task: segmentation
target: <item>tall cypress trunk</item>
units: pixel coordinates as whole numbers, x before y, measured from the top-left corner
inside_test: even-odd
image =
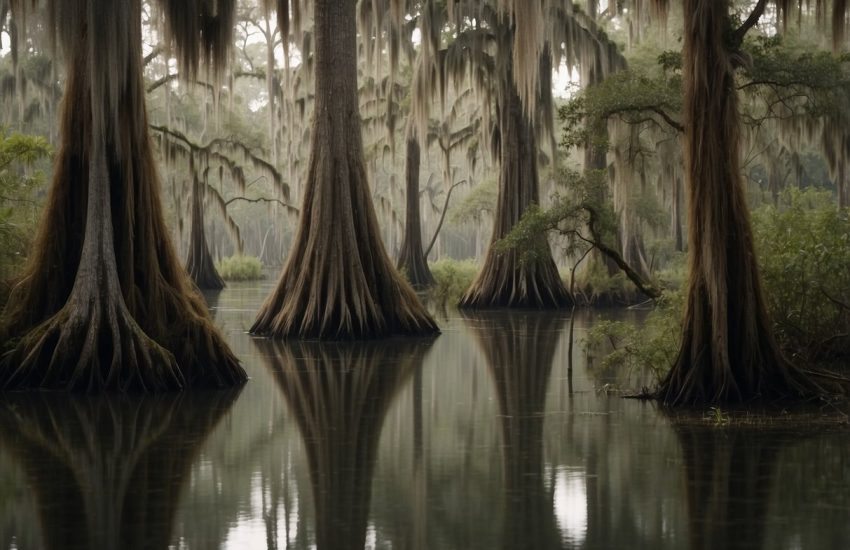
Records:
[[[421,155],[421,149],[416,135],[411,135],[407,137],[406,152],[406,203],[405,230],[398,261],[398,268],[406,274],[408,279],[414,288],[424,288],[434,284],[434,279],[431,273],[423,250],[420,214],[420,193],[419,182]]]
[[[211,322],[202,298],[197,294],[173,251],[161,210],[158,176],[147,125],[141,62],[141,7],[139,1],[117,3],[91,0],[77,21],[61,35],[69,64],[63,110],[60,148],[56,159],[53,179],[36,243],[25,274],[14,288],[5,311],[0,336],[4,342],[17,341],[0,363],[0,386],[7,388],[45,388],[83,391],[118,390],[162,391],[193,385],[225,386],[243,382],[247,377]],[[90,32],[89,28],[110,27],[110,32]],[[110,66],[122,66],[121,74],[110,73]]]
[[[492,236],[483,267],[473,283],[461,300],[459,306],[465,308],[519,307],[554,308],[568,305],[569,297],[548,248],[548,242],[541,242],[541,247],[546,249],[545,257],[529,262],[520,262],[522,251],[512,250],[498,253],[493,245],[507,236],[530,206],[539,203],[538,149],[534,129],[518,94],[509,63],[500,80],[499,108],[500,162],[501,163],[499,193]],[[545,234],[541,239],[546,241]]]
[[[216,269],[207,242],[205,230],[203,200],[203,187],[196,174],[193,180],[191,196],[192,205],[189,252],[187,262],[187,271],[198,288],[204,290],[219,290],[224,288],[225,284]]]
[[[297,236],[276,289],[263,306],[251,330],[255,334],[275,337],[334,338],[363,338],[387,336],[393,334],[434,333],[436,324],[392,264],[380,239],[380,232],[367,181],[357,97],[357,57],[355,0],[314,0],[315,64],[315,102],[310,162]]]
[[[754,250],[750,219],[740,171],[738,100],[735,89],[733,57],[726,38],[730,35],[729,0],[684,0],[685,166],[688,189],[689,227],[689,276],[681,347],[676,362],[659,389],[659,398],[669,405],[692,405],[799,396],[805,389],[804,381],[782,356],[775,341],[767,314]]]

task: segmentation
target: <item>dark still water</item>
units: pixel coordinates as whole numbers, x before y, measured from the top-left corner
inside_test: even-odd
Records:
[[[139,548],[240,549],[422,549],[681,548],[850,549],[850,436],[846,430],[767,428],[711,428],[673,421],[651,405],[595,391],[606,384],[632,386],[640,382],[587,364],[577,345],[572,386],[567,374],[567,315],[528,313],[450,314],[440,320],[444,334],[433,340],[400,340],[355,344],[273,343],[244,335],[270,285],[233,286],[210,300],[217,320],[253,379],[239,392],[148,397],[75,398],[59,395],[0,395],[0,545],[5,549]],[[583,336],[591,320],[583,316],[577,324],[576,337]]]

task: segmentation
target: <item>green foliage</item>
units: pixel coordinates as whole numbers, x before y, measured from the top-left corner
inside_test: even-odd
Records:
[[[39,161],[48,158],[51,154],[51,148],[45,138],[8,132],[0,126],[0,279],[6,279],[13,276],[24,260],[33,236],[40,204],[37,195],[46,178],[42,171],[30,169]]]
[[[446,258],[430,264],[431,272],[435,280],[435,284],[431,289],[431,296],[438,304],[457,303],[472,283],[479,269],[478,264],[471,260],[460,261]]]
[[[743,71],[741,89],[760,96],[768,107],[763,116],[775,115],[773,104],[791,110],[794,114],[810,117],[830,116],[845,108],[850,88],[850,53],[836,54],[830,51],[813,51],[811,46],[794,44],[781,36],[777,35],[771,37],[759,36],[747,41],[744,48],[751,61]],[[786,117],[792,113],[781,113]],[[763,113],[754,113],[757,117]]]
[[[648,116],[652,113],[676,116],[682,109],[682,80],[678,73],[666,72],[650,75],[626,70],[615,73],[599,84],[585,90],[559,109],[559,117],[565,128],[561,143],[564,148],[583,147],[588,140],[596,147],[607,149],[607,133],[604,128],[608,119],[617,116],[627,123],[635,124],[649,120]]]
[[[850,225],[850,210],[840,211],[835,208],[832,195],[824,191],[791,189],[784,193],[779,207],[765,206],[754,212],[753,222],[755,241],[770,312],[776,334],[784,351],[796,362],[811,363],[845,359],[850,355]],[[661,378],[672,364],[678,347],[684,299],[680,292],[668,291],[640,328],[632,323],[608,321],[596,324],[590,332],[584,346],[591,355],[603,356],[602,364],[607,368],[638,369]],[[679,261],[675,271],[683,272],[683,262]]]
[[[497,252],[515,249],[520,251],[520,261],[532,262],[548,256],[548,242],[540,237],[550,232],[557,232],[566,237],[565,253],[570,256],[581,255],[587,250],[593,237],[587,228],[593,214],[594,228],[600,238],[611,243],[616,234],[617,222],[615,213],[609,203],[604,200],[607,178],[605,171],[589,171],[584,174],[568,169],[561,169],[558,175],[558,183],[567,190],[565,194],[553,196],[553,205],[548,209],[542,209],[535,204],[530,207],[508,235],[495,244]]]
[[[495,214],[497,200],[498,198],[498,180],[494,177],[486,180],[476,185],[472,189],[457,206],[450,206],[451,210],[449,217],[450,221],[455,224],[463,223],[472,220],[480,220],[483,213]]]
[[[595,324],[582,344],[590,355],[602,357],[602,368],[613,370],[642,373],[651,373],[658,382],[666,373],[674,361],[677,355],[681,330],[681,321],[684,301],[681,292],[666,292],[640,326],[634,323],[617,321],[605,321]]]
[[[622,298],[624,302],[631,301],[635,296],[634,286],[620,270],[611,275],[603,261],[595,261],[587,264],[587,269],[582,270],[576,278],[577,294],[585,295],[585,301],[590,304],[597,304],[597,297],[604,296]]]
[[[235,255],[228,258],[224,258],[216,264],[216,268],[222,278],[226,281],[250,281],[263,279],[263,265],[260,259],[252,256]]]
[[[838,355],[850,356],[850,211],[836,210],[831,194],[823,191],[790,189],[783,194],[779,207],[769,206],[763,207],[754,213],[755,243],[767,292],[769,307],[780,341],[784,348],[806,360],[811,360]]]

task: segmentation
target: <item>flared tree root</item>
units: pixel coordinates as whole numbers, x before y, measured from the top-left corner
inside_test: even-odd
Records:
[[[458,307],[466,309],[513,308],[546,309],[556,309],[571,305],[571,299],[561,279],[553,260],[549,258],[535,263],[524,263],[520,261],[518,251],[500,252],[493,251],[492,246],[488,255],[499,255],[495,258],[488,258],[483,269],[459,302]]]
[[[43,389],[91,392],[107,390],[157,392],[183,389],[185,379],[173,355],[148,337],[130,315],[121,299],[96,298],[85,300],[72,300],[54,316],[25,336],[0,362],[0,379],[5,390],[26,389]]]

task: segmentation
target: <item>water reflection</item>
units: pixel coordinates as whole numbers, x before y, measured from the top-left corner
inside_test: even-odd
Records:
[[[47,393],[8,393],[0,396],[0,439],[3,448],[24,472],[33,497],[38,524],[36,530],[2,541],[4,547],[63,549],[116,548],[132,549],[167,548],[170,541],[174,519],[187,473],[205,439],[232,404],[238,393],[234,391],[150,396],[104,396],[86,397]]]
[[[586,504],[583,498],[583,475],[569,477],[550,468],[548,474],[544,465],[544,442],[543,433],[547,393],[557,346],[567,320],[558,313],[536,312],[505,312],[497,315],[465,313],[465,321],[474,334],[495,385],[502,443],[504,506],[504,532],[502,538],[504,548],[527,548],[532,549],[561,548],[561,530],[566,541],[579,542],[586,528]]]
[[[434,340],[428,339],[396,339],[382,342],[336,343],[256,340],[257,345],[297,424],[305,445],[312,489],[315,515],[315,543],[320,550],[361,549],[373,545],[375,534],[369,523],[372,481],[380,436],[385,417],[394,397],[421,365]],[[278,540],[267,542],[270,548],[278,546]]]
[[[682,448],[690,546],[691,550],[704,550],[717,548],[738,549],[758,549],[764,547],[766,519],[770,505],[770,497],[776,482],[778,460],[782,452],[800,439],[800,434],[790,433],[786,430],[762,427],[754,428],[705,426],[692,420],[674,421],[674,427]]]
[[[672,420],[651,404],[595,390],[606,384],[625,386],[629,375],[590,367],[577,348],[572,393],[567,370],[567,319],[547,313],[490,312],[462,318],[454,311],[442,324],[443,333],[435,342],[379,342],[353,345],[257,342],[245,333],[274,281],[231,285],[211,301],[217,322],[252,378],[233,405],[187,394],[182,402],[150,402],[57,408],[48,396],[28,404],[0,395],[0,454],[0,548],[116,547],[105,535],[93,534],[109,515],[120,546],[210,550],[348,548],[424,550],[489,550],[502,548],[667,549],[751,546],[773,549],[850,548],[850,442],[847,429],[824,432],[812,426],[804,437],[775,430],[737,435],[728,425],[715,432]],[[579,315],[575,333],[580,339],[597,317]],[[111,471],[137,480],[121,489]]]

